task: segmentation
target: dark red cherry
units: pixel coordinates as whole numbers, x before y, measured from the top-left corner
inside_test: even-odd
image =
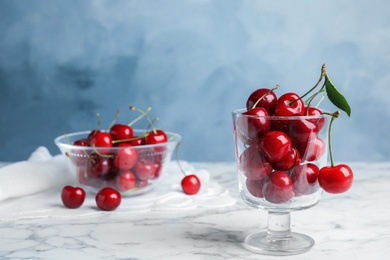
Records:
[[[261,107],[266,109],[268,113],[268,114],[272,115],[274,112],[275,107],[277,102],[277,97],[275,93],[269,89],[267,88],[260,88],[251,93],[247,100],[246,105],[247,111],[253,108],[257,101],[257,103],[256,107]],[[260,97],[262,99],[259,101]]]
[[[291,178],[293,182],[294,190],[300,194],[301,195],[307,195],[315,193],[319,188],[318,179],[319,169],[317,165],[310,163],[301,165],[295,167],[292,173]]]
[[[320,131],[324,125],[325,121],[325,118],[319,116],[323,115],[322,111],[320,109],[313,107],[305,107],[304,112],[303,114],[306,116],[314,116],[319,118],[317,118],[307,119],[310,121],[318,125],[318,131]]]
[[[115,209],[120,205],[121,201],[121,195],[118,191],[114,189],[109,187],[106,187],[102,189],[96,194],[95,199],[97,205],[99,209],[107,211],[111,211]]]
[[[245,112],[237,119],[238,128],[240,132],[240,136],[245,138],[242,140],[249,144],[258,142],[259,137],[269,131],[271,124],[268,117],[269,115],[265,109],[260,107],[256,107]]]
[[[279,161],[291,151],[292,147],[291,141],[289,137],[286,133],[279,131],[270,131],[262,136],[260,140],[259,145],[260,151],[262,151],[269,162],[275,162]]]
[[[89,139],[89,145],[93,147],[100,148],[109,148],[113,146],[112,142],[112,138],[110,134],[106,132],[99,132],[95,134]],[[99,153],[104,154],[108,154],[110,153],[110,149],[99,149]]]
[[[318,179],[319,183],[323,190],[329,193],[336,194],[345,192],[350,189],[352,185],[354,176],[352,169],[348,165],[344,164],[333,166],[326,166],[320,169]]]
[[[286,172],[282,171],[275,171],[270,173],[266,179],[265,177],[263,191],[264,198],[268,201],[272,203],[278,204],[286,202],[293,198],[294,194],[293,187],[293,183],[290,177]]]
[[[126,191],[130,190],[134,188],[136,184],[136,180],[135,175],[131,170],[126,170],[121,172],[117,175],[117,176],[115,180],[115,185],[119,191]]]
[[[152,160],[148,159],[145,158],[145,159],[138,160],[134,168],[134,171],[136,175],[139,180],[146,180],[153,179],[155,175],[156,169],[154,162]]]
[[[119,169],[127,170],[132,168],[137,162],[138,155],[137,154],[137,150],[130,146],[124,143],[119,143],[118,146],[121,149],[116,150],[113,161],[114,166]]]
[[[317,137],[319,131],[318,124],[307,119],[302,118],[295,120],[291,120],[289,124],[288,131],[289,135],[293,142],[294,143],[306,143]]]
[[[148,144],[155,144],[166,143],[168,140],[168,138],[166,134],[163,130],[159,129],[154,130],[156,131],[150,131],[145,138],[145,143]]]
[[[87,172],[88,176],[95,178],[98,178],[102,176],[107,174],[111,169],[112,165],[111,157],[101,156],[97,153],[93,153],[88,160],[87,165]]]
[[[247,180],[246,178],[246,187],[249,193],[255,197],[259,198],[263,198],[264,196],[263,192],[264,180],[266,179],[257,180],[253,180],[248,178]]]
[[[326,148],[326,146],[324,142],[321,138],[317,137],[313,139],[306,143],[296,143],[295,146],[300,153],[302,157],[303,160],[308,161],[315,161],[319,159],[325,152]]]
[[[258,146],[254,145],[247,149],[240,155],[238,163],[239,168],[248,179],[259,180],[263,178],[272,171],[272,165],[265,159],[264,155],[260,153]]]
[[[110,129],[109,133],[111,136],[113,140],[124,140],[129,139],[133,137],[133,130],[130,126],[123,124],[114,124]]]
[[[74,209],[75,208],[79,208],[83,203],[85,199],[86,195],[85,191],[80,187],[75,187],[67,185],[68,186],[63,187],[61,194],[61,198],[63,203],[66,207]]]
[[[289,92],[290,93],[286,93],[279,97],[275,108],[275,112],[274,115],[279,116],[288,116],[303,115],[304,103],[300,98],[300,96],[295,93]]]
[[[184,193],[189,195],[193,195],[199,192],[199,191],[201,187],[201,183],[199,179],[196,175],[192,174],[189,174],[184,177],[181,182],[181,186]]]
[[[301,163],[301,157],[298,151],[293,147],[282,159],[276,162],[272,163],[272,165],[273,169],[281,171],[286,171],[290,170]]]

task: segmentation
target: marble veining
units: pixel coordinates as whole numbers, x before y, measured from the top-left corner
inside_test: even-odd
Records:
[[[251,232],[265,228],[268,214],[261,210],[253,209],[243,203],[239,197],[235,172],[235,165],[231,163],[197,163],[195,167],[207,169],[210,173],[210,181],[214,181],[227,190],[229,196],[236,199],[236,203],[219,207],[199,207],[182,210],[158,210],[131,212],[95,214],[69,218],[45,217],[5,219],[0,222],[0,259],[190,259],[276,259],[276,257],[258,255],[245,250],[241,245],[243,238]],[[316,242],[315,246],[308,252],[301,255],[283,257],[283,259],[387,259],[390,254],[390,173],[390,163],[354,163],[355,182],[351,190],[344,194],[338,195],[325,194],[319,204],[309,209],[292,213],[292,230],[312,236]]]

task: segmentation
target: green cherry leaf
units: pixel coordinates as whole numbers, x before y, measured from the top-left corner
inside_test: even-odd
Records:
[[[325,77],[325,87],[327,95],[330,101],[337,107],[342,110],[350,117],[351,113],[351,108],[349,104],[346,99],[339,91],[330,80],[328,76],[326,74]]]

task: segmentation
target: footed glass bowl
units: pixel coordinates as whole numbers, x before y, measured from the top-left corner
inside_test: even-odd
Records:
[[[168,138],[168,142],[159,144],[143,145],[125,145],[109,147],[97,147],[74,145],[74,141],[86,139],[91,131],[86,131],[67,134],[55,138],[54,142],[59,148],[62,154],[66,157],[67,165],[71,172],[75,174],[77,184],[94,193],[105,187],[112,187],[118,190],[125,196],[137,195],[149,191],[164,171],[167,165],[171,160],[174,151],[181,139],[181,135],[170,132],[165,132]],[[134,129],[134,136],[142,136],[146,131]]]
[[[244,202],[251,207],[268,211],[268,222],[266,231],[248,235],[243,243],[245,248],[257,253],[269,255],[289,255],[303,253],[310,249],[315,243],[313,239],[307,235],[291,232],[290,213],[297,210],[307,209],[317,204],[321,200],[322,191],[318,182],[319,169],[327,164],[328,146],[328,136],[330,117],[325,115],[311,116],[269,116],[265,117],[243,114],[246,109],[239,109],[232,112],[234,125],[234,138],[239,191]]]

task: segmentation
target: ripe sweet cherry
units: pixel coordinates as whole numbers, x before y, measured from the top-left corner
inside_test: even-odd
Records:
[[[109,187],[106,187],[102,189],[96,194],[95,199],[97,205],[99,209],[106,211],[111,211],[116,209],[120,204],[122,199],[121,195],[118,191],[114,189]]]
[[[69,208],[73,209],[75,208],[79,208],[84,202],[86,195],[85,191],[80,187],[77,187],[68,185],[64,187],[63,188],[61,194],[61,199],[64,205]]]

